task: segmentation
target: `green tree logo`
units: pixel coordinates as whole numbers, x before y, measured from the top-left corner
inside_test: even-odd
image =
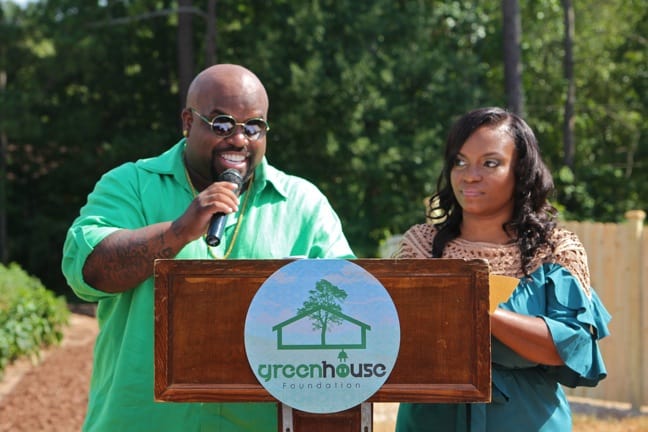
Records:
[[[340,303],[346,299],[347,292],[324,279],[322,279],[316,283],[315,289],[309,290],[309,297],[297,311],[297,315],[307,314],[312,321],[313,330],[320,331],[320,338],[322,347],[326,345],[326,333],[331,330],[332,325],[339,325],[343,322]]]

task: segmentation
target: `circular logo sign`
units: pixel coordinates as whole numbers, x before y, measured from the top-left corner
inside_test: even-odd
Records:
[[[347,260],[303,259],[292,262],[281,268],[263,283],[250,304],[245,323],[245,347],[249,363],[258,381],[272,396],[292,408],[311,413],[331,413],[346,410],[366,401],[383,385],[394,367],[400,344],[400,330],[397,312],[390,295],[378,280],[361,267]]]

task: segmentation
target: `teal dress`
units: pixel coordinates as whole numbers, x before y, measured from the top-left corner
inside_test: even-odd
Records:
[[[493,337],[492,342],[492,399],[491,403],[459,404],[401,404],[397,420],[396,432],[427,431],[513,432],[526,431],[563,432],[572,430],[572,420],[569,405],[562,387],[594,386],[607,375],[597,341],[609,334],[607,324],[611,318],[595,291],[584,284],[590,282],[585,252],[575,235],[563,230],[557,230],[554,239],[557,243],[556,256],[549,262],[539,261],[536,270],[527,278],[514,272],[516,261],[510,259],[518,249],[513,245],[492,245],[455,240],[448,245],[444,258],[471,258],[488,256],[492,272],[519,277],[520,282],[507,301],[498,306],[503,309],[523,314],[542,318],[547,324],[559,354],[565,363],[561,366],[548,366],[530,362],[517,354]],[[398,257],[422,257],[428,255],[434,228],[427,226],[414,226],[405,235]]]

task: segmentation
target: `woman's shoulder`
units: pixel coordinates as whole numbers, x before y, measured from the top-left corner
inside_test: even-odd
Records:
[[[436,227],[429,223],[421,223],[413,225],[406,231],[406,236],[409,232],[409,235],[423,235],[430,236],[433,238],[437,231]]]
[[[417,224],[412,226],[405,232],[397,250],[393,256],[396,258],[428,258],[432,256],[432,243],[437,232],[435,227],[430,224],[422,223],[424,224]]]
[[[551,233],[551,238],[555,245],[581,245],[580,239],[575,233],[564,228],[559,226],[556,226]]]
[[[551,241],[553,245],[553,254],[556,259],[560,259],[561,257],[564,259],[571,256],[576,256],[586,261],[586,251],[579,237],[574,233],[562,227],[556,227],[551,234]]]
[[[577,278],[581,284],[584,291],[589,295],[590,287],[590,275],[586,251],[578,236],[574,233],[561,227],[558,227],[553,230],[551,237],[554,246],[552,262],[560,265],[565,268]]]

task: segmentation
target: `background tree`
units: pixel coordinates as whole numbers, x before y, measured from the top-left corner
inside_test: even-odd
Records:
[[[178,15],[178,69],[179,91],[179,107],[184,107],[188,88],[190,83],[194,76],[194,59],[192,14],[191,10],[192,6],[192,0],[179,0]]]
[[[567,89],[565,101],[563,127],[564,156],[563,161],[566,168],[573,169],[575,152],[574,133],[574,119],[575,93],[574,70],[573,44],[574,36],[574,10],[571,0],[563,0],[564,28],[564,76]]]
[[[503,25],[503,51],[504,67],[505,89],[507,103],[506,107],[513,112],[521,116],[525,116],[524,111],[524,100],[522,90],[522,67],[520,51],[521,35],[521,22],[519,4],[517,0],[502,0]]]
[[[11,19],[20,24],[23,37],[9,46],[11,61],[7,63],[7,87],[0,105],[2,126],[8,137],[7,193],[10,261],[18,261],[32,274],[38,275],[48,287],[67,292],[60,270],[61,250],[66,230],[95,182],[103,172],[123,161],[155,154],[177,133],[178,97],[174,64],[176,58],[174,46],[176,23],[168,17],[128,22],[123,25],[104,26],[104,22],[113,18],[139,15],[150,10],[148,5],[138,1],[128,6],[122,2],[110,2],[108,7],[80,7],[76,1],[61,0],[32,4]],[[170,2],[161,5],[166,9]]]
[[[283,170],[308,178],[322,188],[340,215],[352,247],[359,257],[374,257],[383,239],[425,219],[423,200],[434,192],[447,130],[456,116],[478,106],[508,104],[503,60],[504,22],[502,0],[468,1],[387,1],[317,0],[308,2],[233,0],[190,2],[193,19],[190,39],[178,45],[179,20],[177,0],[149,0],[82,2],[75,0],[41,0],[20,10],[0,0],[0,61],[7,77],[5,90],[0,93],[0,129],[7,136],[6,173],[7,255],[55,290],[69,294],[59,269],[64,234],[101,174],[120,163],[161,153],[180,139],[181,80],[178,68],[179,49],[193,50],[192,68],[195,72],[214,60],[243,64],[256,72],[266,85],[270,98],[268,160]],[[564,9],[561,0],[540,0],[521,4],[518,12],[525,29],[518,42],[525,75],[521,76],[525,117],[535,130],[559,188],[555,200],[566,218],[616,222],[627,209],[648,207],[647,133],[646,8],[641,0],[583,0],[574,4],[576,29],[573,44],[573,83],[579,95],[573,106],[574,166],[565,166],[563,122],[566,102]]]
[[[7,214],[6,210],[7,206],[6,192],[7,188],[7,149],[8,145],[7,136],[3,128],[0,126],[0,264],[7,264],[8,253],[7,246],[8,237],[7,236]],[[7,75],[6,71],[7,55],[8,48],[7,44],[3,44],[0,48],[0,97],[4,96],[6,85]],[[0,9],[0,36],[2,36],[2,40],[6,40],[11,33],[12,27],[10,23],[6,22],[4,13]]]

